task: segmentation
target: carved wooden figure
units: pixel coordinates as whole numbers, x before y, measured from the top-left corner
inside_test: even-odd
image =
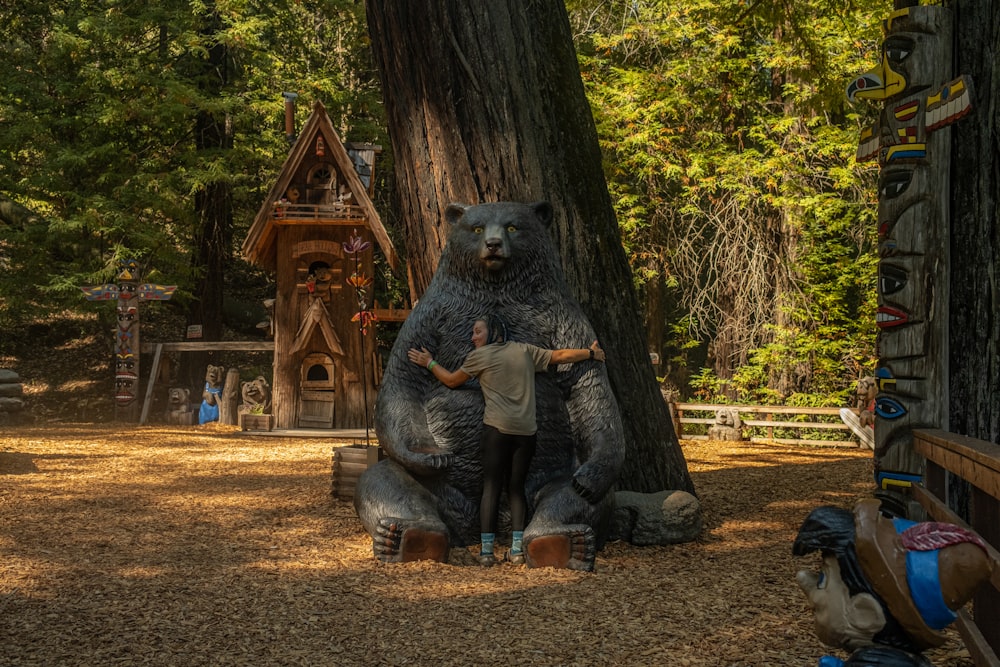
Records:
[[[154,300],[169,300],[177,287],[147,283],[139,285],[138,280],[138,263],[134,258],[120,262],[117,283],[84,287],[80,288],[88,300],[106,300],[117,299],[117,327],[115,345],[115,418],[132,421],[137,419],[139,404],[137,400],[140,367],[139,362],[140,345],[139,336],[139,315],[138,304],[143,301]]]
[[[857,160],[877,159],[880,166],[878,216],[880,251],[877,322],[879,367],[876,373],[878,392],[875,402],[875,460],[881,487],[907,486],[922,473],[922,459],[912,451],[910,433],[915,427],[947,428],[947,373],[949,245],[949,126],[971,109],[971,83],[967,77],[952,78],[952,13],[942,6],[899,7],[883,22],[885,37],[880,64],[848,85],[848,98],[883,102],[879,120],[862,133]]]
[[[804,521],[793,544],[793,554],[801,557],[817,552],[822,558],[819,571],[801,570],[796,577],[813,610],[815,634],[825,645],[853,652],[846,662],[830,655],[819,660],[821,667],[932,665],[920,653],[945,643],[945,629],[957,619],[957,614],[983,585],[988,585],[994,568],[987,544],[974,532],[953,524],[933,522],[915,522],[883,515],[879,499],[870,498],[858,502],[853,511],[828,505],[814,509]]]

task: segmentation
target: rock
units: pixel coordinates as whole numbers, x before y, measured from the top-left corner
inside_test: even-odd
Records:
[[[20,413],[24,409],[23,392],[23,388],[18,374],[10,369],[0,369],[0,414]]]
[[[20,412],[24,406],[24,402],[22,398],[8,397],[0,397],[0,412]]]
[[[639,546],[675,544],[691,541],[699,535],[702,529],[700,503],[695,496],[684,491],[672,491],[666,490],[654,493],[644,493],[621,491],[615,493],[616,507],[612,518],[611,539],[620,539]]]
[[[19,383],[0,383],[0,397],[19,397],[23,395],[23,386]]]

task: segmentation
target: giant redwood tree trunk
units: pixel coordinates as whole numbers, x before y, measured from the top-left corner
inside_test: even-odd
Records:
[[[1000,51],[1000,0],[959,0],[951,6],[955,14],[955,75],[971,75],[974,90],[971,114],[952,126],[951,179],[951,271],[950,291],[949,430],[992,442],[1000,442],[1000,268],[1000,226],[997,222],[1000,193],[1000,70],[990,55]]]
[[[382,81],[394,159],[397,190],[415,298],[430,281],[448,232],[443,210],[452,202],[549,200],[556,212],[552,233],[561,251],[566,278],[608,352],[608,372],[623,415],[628,449],[619,488],[647,492],[665,489],[694,490],[648,355],[639,307],[603,174],[596,131],[580,76],[563,0],[464,2],[453,0],[417,1],[367,0],[368,21],[374,56]]]
[[[218,341],[222,339],[223,293],[225,275],[232,249],[232,225],[233,207],[231,186],[225,178],[204,184],[193,198],[197,224],[195,235],[196,248],[192,263],[199,275],[194,290],[195,298],[189,306],[187,325],[201,324],[203,340]],[[194,141],[199,152],[206,155],[206,159],[233,149],[233,133],[229,116],[227,112],[202,110],[195,118]],[[201,76],[199,86],[208,99],[217,99],[229,81],[229,62],[231,55],[226,45],[220,40],[209,49],[207,59],[196,64]],[[210,353],[196,352],[182,356],[184,366],[182,373],[188,384],[201,388],[206,367],[210,360]],[[209,3],[204,19],[203,34],[215,38],[221,29],[221,21],[213,3]]]

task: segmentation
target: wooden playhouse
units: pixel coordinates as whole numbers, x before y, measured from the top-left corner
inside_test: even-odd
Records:
[[[371,193],[376,146],[342,143],[322,103],[316,102],[243,243],[242,252],[248,261],[273,272],[277,283],[272,318],[275,347],[272,386],[274,428],[365,428],[370,421],[381,372],[373,322],[368,322],[365,335],[361,333],[360,311],[374,312],[370,287],[363,284],[374,275],[374,252],[377,246],[392,269],[397,268],[397,254],[372,203]],[[368,293],[359,303],[358,287]]]

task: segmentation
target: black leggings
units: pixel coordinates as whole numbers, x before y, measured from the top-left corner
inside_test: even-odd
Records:
[[[494,427],[484,425],[481,441],[482,463],[484,479],[484,485],[480,508],[481,533],[495,533],[500,498],[505,477],[509,480],[507,488],[511,514],[512,531],[524,531],[527,507],[525,486],[528,469],[536,448],[536,435],[524,436],[503,434]]]

